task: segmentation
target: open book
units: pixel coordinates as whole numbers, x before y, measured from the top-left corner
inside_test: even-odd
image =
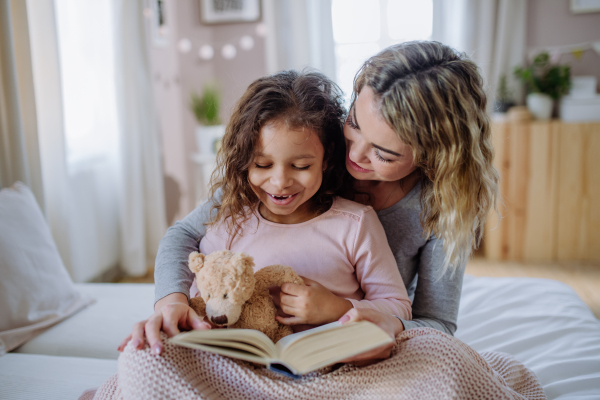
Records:
[[[256,363],[267,365],[271,370],[279,372],[289,376],[297,377],[312,371],[376,348],[394,341],[387,333],[374,324],[366,321],[356,323],[342,324],[335,322],[284,337],[275,344],[266,335],[259,331],[247,329],[228,329],[198,330],[181,333],[170,339],[172,343],[179,345],[211,352]]]

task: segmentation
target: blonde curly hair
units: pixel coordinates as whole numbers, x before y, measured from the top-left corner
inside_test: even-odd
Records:
[[[354,81],[353,104],[361,90],[366,86],[372,89],[378,102],[381,115],[402,141],[411,147],[415,164],[421,172],[421,199],[422,211],[420,217],[426,239],[434,236],[442,240],[446,256],[439,276],[449,268],[455,269],[466,262],[473,248],[477,248],[480,242],[486,217],[491,207],[495,209],[498,193],[498,173],[492,164],[494,153],[491,137],[490,123],[486,110],[487,99],[483,87],[483,81],[476,64],[460,53],[438,42],[407,42],[389,47],[367,60],[357,74]]]

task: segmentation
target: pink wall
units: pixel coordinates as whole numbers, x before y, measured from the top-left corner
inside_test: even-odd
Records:
[[[570,0],[529,0],[527,12],[527,47],[532,48],[547,46],[555,46],[568,45],[600,40],[600,12],[584,14],[573,14],[570,10]],[[573,76],[584,75],[595,75],[600,83],[600,57],[594,50],[587,50],[579,60],[570,54],[564,54],[559,61],[571,65],[571,72]]]
[[[170,224],[188,214],[196,205],[195,193],[197,174],[197,167],[191,160],[191,156],[197,149],[194,134],[197,122],[189,108],[190,95],[194,92],[200,93],[207,82],[216,80],[222,90],[222,102],[221,117],[224,124],[228,121],[233,106],[250,82],[266,73],[264,39],[257,36],[256,29],[258,22],[214,25],[203,25],[200,21],[199,0],[174,0],[166,2],[166,15],[169,32],[168,42],[165,46],[150,45],[151,60],[154,78],[154,87],[156,99],[160,113],[163,142],[163,158],[165,173],[165,185],[167,205],[167,214]],[[225,60],[220,53],[221,46],[228,43],[234,44],[237,48],[237,56],[232,60]],[[201,60],[198,56],[198,49],[205,44],[209,44],[216,50],[212,60],[208,61]],[[255,44],[253,49],[247,52],[239,48],[239,39],[246,34],[253,37]],[[180,53],[176,44],[183,38],[190,39],[193,49],[188,53]]]

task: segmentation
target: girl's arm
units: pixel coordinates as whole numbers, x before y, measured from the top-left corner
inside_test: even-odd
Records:
[[[355,261],[356,275],[364,295],[364,300],[347,299],[352,303],[354,308],[370,308],[391,315],[395,315],[404,320],[412,319],[411,302],[408,297],[406,289],[398,270],[394,256],[388,244],[385,232],[374,210],[370,209],[363,215],[360,227],[355,238]]]
[[[430,327],[448,334],[453,335],[457,328],[457,319],[462,286],[466,263],[457,267],[453,274],[450,269],[440,277],[439,268],[443,264],[444,256],[442,240],[433,237],[421,248],[417,274],[418,274],[412,307],[413,319],[409,320],[401,319],[406,329],[421,327]]]

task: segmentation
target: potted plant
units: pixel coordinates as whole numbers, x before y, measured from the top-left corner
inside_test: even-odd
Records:
[[[549,52],[543,52],[535,56],[533,63],[527,66],[515,68],[514,74],[525,83],[528,94],[527,97],[527,106],[536,119],[549,119],[552,113],[554,101],[560,99],[561,96],[567,93],[571,85],[570,76],[570,67],[566,65],[559,65],[551,63]]]
[[[502,74],[499,79],[499,83],[498,85],[494,107],[494,111],[500,113],[506,113],[510,107],[514,106],[515,104],[513,100],[512,93],[507,86],[507,78],[505,74]]]
[[[219,145],[224,133],[225,128],[222,124],[219,116],[220,104],[220,92],[215,84],[209,84],[204,87],[202,96],[198,96],[195,92],[191,94],[190,107],[199,125],[196,130],[196,138],[200,153],[207,155],[213,155],[217,153]]]

